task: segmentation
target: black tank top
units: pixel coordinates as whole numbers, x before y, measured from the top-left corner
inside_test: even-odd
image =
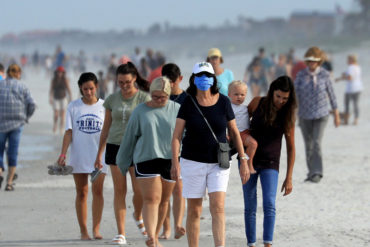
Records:
[[[282,137],[284,133],[283,123],[283,119],[281,114],[277,113],[277,116],[272,126],[266,124],[264,120],[261,104],[265,99],[264,96],[260,101],[258,106],[252,115],[250,129],[252,137],[257,141],[258,145],[253,161],[254,169],[274,169],[279,171],[279,165],[281,150]]]
[[[66,93],[67,87],[66,82],[63,80],[56,80],[53,82],[53,86],[54,98],[60,100],[60,99],[64,99],[66,97]]]

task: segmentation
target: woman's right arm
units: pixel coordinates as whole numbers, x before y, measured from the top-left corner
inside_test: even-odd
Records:
[[[256,110],[261,99],[261,97],[257,96],[259,97],[254,97],[248,105],[247,107],[248,109],[249,118],[251,118],[255,110]]]
[[[58,161],[57,160],[58,165],[65,166],[65,164],[66,154],[69,146],[72,140],[72,129],[67,129],[69,130],[66,130],[63,138],[63,142],[62,146],[61,153],[59,156]]]
[[[180,171],[179,156],[181,141],[182,139],[186,121],[184,119],[178,118],[177,118],[172,140],[172,145],[171,143],[172,149],[172,161],[171,174],[171,178],[174,180],[178,180],[180,176]]]
[[[112,123],[112,114],[111,110],[107,109],[106,108],[104,122],[100,137],[99,146],[97,155],[95,163],[95,167],[100,169],[103,167],[102,162],[102,155],[107,142],[108,133]]]

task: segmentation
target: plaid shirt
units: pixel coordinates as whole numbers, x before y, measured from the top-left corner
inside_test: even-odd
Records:
[[[307,119],[318,119],[328,115],[329,113],[329,105],[328,98],[332,109],[337,109],[337,104],[336,99],[332,85],[329,72],[322,68],[317,75],[316,83],[314,83],[313,76],[309,72],[307,68],[300,71],[297,75],[295,82],[295,88],[298,101],[298,114],[300,118]]]
[[[0,132],[7,132],[17,128],[21,126],[28,121],[28,120],[34,112],[35,108],[35,104],[33,100],[27,87],[21,83],[17,80],[10,78],[0,81]]]

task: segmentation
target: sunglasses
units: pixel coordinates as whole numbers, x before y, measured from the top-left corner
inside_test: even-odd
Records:
[[[201,72],[194,75],[197,77],[202,77],[204,74],[205,76],[210,78],[214,76],[215,75],[210,74],[212,73],[205,72]]]

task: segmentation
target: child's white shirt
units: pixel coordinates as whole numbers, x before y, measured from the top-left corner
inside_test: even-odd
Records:
[[[236,105],[232,103],[231,103],[234,113],[238,130],[241,132],[247,129],[249,129],[250,126],[249,119],[248,109],[246,105],[240,104],[242,105]]]

